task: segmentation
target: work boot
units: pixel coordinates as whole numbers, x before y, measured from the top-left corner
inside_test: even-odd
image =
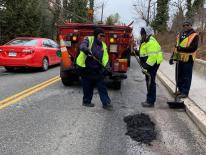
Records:
[[[103,105],[103,109],[111,111],[113,108],[114,107],[110,104],[105,104],[107,105]]]
[[[81,105],[88,107],[93,107],[96,106],[92,103],[84,103]]]
[[[175,92],[174,91],[173,95],[176,96],[180,95],[182,93],[179,91]]]
[[[142,107],[154,107],[154,104],[153,103],[149,103],[145,101],[145,102],[140,103],[142,104]]]

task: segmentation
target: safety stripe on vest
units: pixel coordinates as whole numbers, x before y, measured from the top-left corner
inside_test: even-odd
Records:
[[[161,53],[163,51],[159,50],[161,51],[154,52],[150,52],[146,54],[141,54],[140,57],[144,57],[152,55],[155,55]]]
[[[191,34],[188,38],[187,47],[190,46],[190,45],[193,40],[197,35],[197,33],[195,33]]]
[[[89,43],[89,47],[88,47],[91,52],[91,50],[94,40],[94,37],[90,36],[88,37]]]
[[[189,47],[194,38],[198,35],[197,33],[193,33],[191,34],[187,37],[188,39],[188,43],[187,41],[186,47]],[[178,34],[176,38],[176,42],[177,44],[175,45],[179,46],[180,42],[179,44],[180,39],[178,38],[180,38],[180,34]],[[185,39],[186,39],[186,38],[185,37]]]
[[[177,51],[176,47],[174,53],[175,53],[174,55],[177,59],[181,61],[186,62],[189,60],[189,56],[192,56],[193,60],[194,61],[196,57],[196,51],[192,52],[193,53],[189,53],[181,52],[182,53],[177,52]],[[189,47],[193,40],[198,34],[197,33],[193,33],[191,34],[187,37],[188,39],[185,47]],[[177,44],[178,45],[180,35],[178,33],[177,38],[177,42],[176,40]]]

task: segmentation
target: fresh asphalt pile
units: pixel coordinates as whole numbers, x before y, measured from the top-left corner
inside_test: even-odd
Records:
[[[148,144],[150,145],[152,141],[156,139],[156,134],[157,136],[155,129],[155,125],[150,119],[148,115],[142,113],[140,114],[131,115],[124,117],[124,122],[128,123],[127,124],[127,131],[126,135],[130,136],[132,139],[136,141],[141,143]]]

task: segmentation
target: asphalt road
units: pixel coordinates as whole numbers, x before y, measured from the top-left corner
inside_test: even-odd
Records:
[[[78,85],[70,87],[64,87],[60,81],[18,102],[0,110],[0,155],[92,155],[137,155],[141,154],[146,155],[154,154],[161,155],[177,155],[181,154],[188,155],[195,155],[206,154],[206,139],[189,118],[184,111],[178,110],[170,110],[166,104],[167,99],[171,99],[171,97],[159,81],[157,81],[157,103],[155,107],[150,109],[142,108],[140,103],[145,100],[146,84],[145,86],[144,78],[137,64],[133,58],[131,68],[128,73],[128,78],[122,84],[122,89],[119,91],[109,89],[109,93],[114,107],[114,111],[107,111],[102,108],[97,91],[95,90],[93,101],[95,104],[95,108],[87,108],[82,106],[82,88]],[[59,67],[55,67],[46,72],[22,73],[9,73],[5,72],[0,69],[0,89],[1,99],[32,86],[59,74]],[[125,116],[138,113],[144,113],[149,115],[152,120],[156,125],[157,139],[150,145],[140,144],[124,134],[127,132],[126,125],[123,120]]]
[[[39,69],[26,69],[18,70],[14,72],[8,72],[2,67],[0,67],[0,100],[15,94],[24,90],[31,87],[43,82],[53,77],[58,76],[59,76],[59,66],[52,66],[48,71],[44,72]]]

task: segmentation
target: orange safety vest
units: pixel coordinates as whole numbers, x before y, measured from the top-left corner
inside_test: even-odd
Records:
[[[193,61],[195,60],[196,56],[196,51],[192,52],[193,53],[189,53],[178,51],[177,52],[177,48],[175,48],[174,55],[173,54],[173,59],[176,59],[180,61],[187,62],[188,62],[190,56],[192,56]],[[189,47],[193,40],[198,34],[197,33],[193,33],[190,35],[180,42],[179,43],[180,38],[180,34],[177,35],[176,40],[176,46],[179,46],[185,48]]]

